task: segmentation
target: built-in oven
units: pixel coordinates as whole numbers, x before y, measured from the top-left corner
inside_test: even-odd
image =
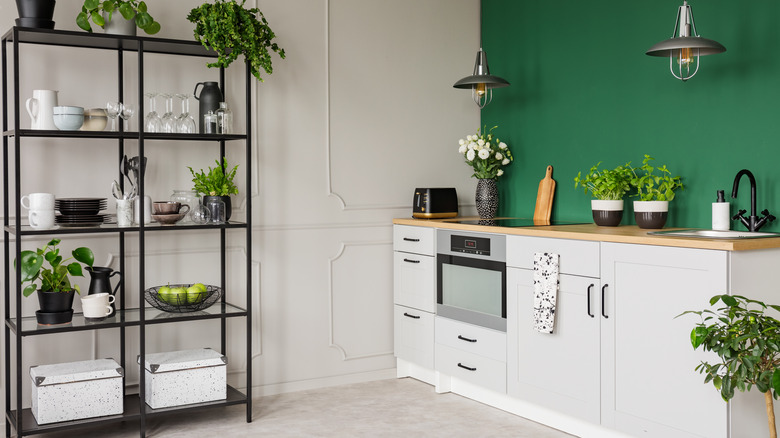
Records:
[[[506,332],[506,240],[504,235],[439,229],[437,233],[437,298],[436,315]]]

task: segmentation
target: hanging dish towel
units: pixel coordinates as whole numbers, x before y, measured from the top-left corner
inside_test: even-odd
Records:
[[[553,333],[557,294],[559,283],[559,254],[549,253],[534,253],[533,275],[534,287],[534,329],[542,333]]]

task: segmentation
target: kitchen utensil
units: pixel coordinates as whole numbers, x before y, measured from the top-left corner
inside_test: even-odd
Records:
[[[54,210],[30,210],[28,214],[28,219],[31,227],[35,229],[48,229],[52,228],[55,222],[55,217]]]
[[[82,308],[84,317],[88,319],[96,319],[101,320],[110,315],[114,312],[113,305],[115,300],[115,296],[105,292],[81,297]]]
[[[110,101],[106,103],[106,114],[109,119],[111,119],[111,127],[110,131],[116,131],[116,120],[121,110],[122,106],[121,102]]]
[[[84,114],[84,120],[83,124],[81,128],[82,131],[102,131],[106,128],[108,118],[105,109],[101,108],[94,108],[90,109],[85,109]]]
[[[156,97],[161,94],[154,92],[149,92],[144,95],[149,99],[150,107],[150,112],[146,115],[144,124],[145,128],[145,132],[155,133],[159,132],[163,132],[163,125],[162,120],[156,110]]]
[[[193,116],[189,112],[189,95],[185,94],[176,94],[176,97],[181,100],[181,115],[177,119],[176,132],[181,133],[197,133],[197,125]]]
[[[206,285],[206,292],[200,292],[198,296],[189,297],[188,294],[174,294],[160,295],[158,290],[164,286],[151,287],[145,290],[144,297],[147,302],[157,309],[168,312],[185,313],[206,309],[215,303],[221,298],[223,291],[221,287],[212,285]],[[164,287],[173,288],[180,288],[187,289],[193,285],[190,284],[170,284]]]
[[[57,100],[57,95],[58,91],[54,90],[33,90],[33,97],[26,100],[26,108],[32,120],[31,129],[38,130],[57,130],[53,118],[53,108],[58,105]]]
[[[132,201],[129,199],[116,199],[116,209],[117,225],[120,227],[124,227],[131,226],[133,217]]]
[[[549,222],[551,215],[554,193],[556,182],[552,178],[552,172],[553,168],[550,164],[547,168],[545,177],[540,182],[536,201],[536,205],[533,218],[535,222]]]
[[[151,216],[153,220],[163,225],[171,225],[176,223],[183,219],[187,212],[180,212],[182,213],[158,214],[152,214]]]
[[[168,133],[172,133],[176,132],[177,122],[177,117],[173,113],[173,99],[174,95],[169,93],[164,93],[160,95],[165,99],[165,112],[161,118],[163,130],[162,132]]]
[[[55,198],[53,194],[47,193],[30,193],[30,194],[22,196],[20,203],[23,208],[30,210],[53,210],[55,207]]]
[[[115,199],[120,200],[124,199],[124,194],[123,196],[120,186],[119,188],[119,184],[115,179],[112,183],[112,195],[113,195]]]
[[[143,198],[144,203],[143,208],[143,223],[147,224],[151,223],[152,219],[152,204],[151,197],[145,195]],[[136,224],[140,224],[140,218],[141,208],[140,204],[141,198],[137,196],[134,201],[134,221]]]
[[[458,202],[457,193],[455,188],[416,188],[413,200],[413,217],[429,219],[434,218],[451,218],[458,216]]]
[[[119,116],[124,122],[123,126],[125,131],[129,131],[129,120],[135,115],[136,109],[136,104],[120,104],[121,108],[120,109]]]
[[[198,133],[206,133],[204,118],[208,113],[210,111],[216,113],[220,106],[220,102],[224,101],[218,82],[212,81],[207,82],[201,82],[197,83],[193,92],[194,97],[199,101],[199,110],[200,120],[198,124],[199,128]],[[198,95],[198,89],[201,85],[202,87]]]

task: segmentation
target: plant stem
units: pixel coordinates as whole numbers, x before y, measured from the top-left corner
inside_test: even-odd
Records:
[[[769,430],[770,434],[770,438],[777,438],[777,434],[773,404],[772,390],[770,389],[764,393],[767,413]]]

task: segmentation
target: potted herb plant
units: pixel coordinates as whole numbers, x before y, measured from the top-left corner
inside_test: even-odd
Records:
[[[227,67],[240,55],[244,55],[245,61],[249,66],[250,71],[258,80],[263,81],[260,72],[261,67],[267,74],[272,74],[273,70],[272,65],[271,51],[276,52],[280,58],[285,59],[285,51],[274,42],[275,35],[261,11],[256,8],[246,9],[244,5],[246,0],[239,2],[232,0],[216,0],[212,3],[205,3],[191,10],[187,18],[190,22],[195,23],[194,35],[195,39],[208,49],[216,51],[218,56],[215,62],[206,64],[210,67]]]
[[[44,248],[39,248],[35,251],[28,250],[22,251],[20,259],[22,279],[22,285],[29,283],[23,290],[22,294],[26,297],[37,291],[40,309],[36,314],[39,324],[67,323],[71,321],[73,312],[72,307],[74,291],[80,294],[79,286],[70,284],[69,276],[83,276],[83,271],[81,263],[91,267],[94,261],[93,251],[86,247],[79,247],[72,251],[72,257],[64,259],[57,247],[62,240],[53,238]],[[48,263],[51,268],[43,268],[44,262]]]
[[[478,179],[475,196],[476,206],[480,219],[494,219],[498,205],[498,193],[496,180],[505,173],[503,168],[513,161],[512,155],[506,143],[502,142],[491,133],[497,126],[486,131],[486,126],[475,134],[459,140],[459,153],[464,156],[465,162],[474,169],[472,176]]]
[[[221,165],[217,159],[215,160],[216,167],[212,168],[210,166],[207,173],[201,169],[197,173],[190,167],[188,167],[193,177],[192,181],[194,184],[193,190],[203,195],[202,201],[204,205],[208,205],[210,198],[215,197],[219,198],[225,203],[226,213],[226,221],[230,218],[232,207],[230,195],[238,194],[238,189],[233,180],[236,174],[238,165],[234,166],[229,172],[225,172],[228,166],[225,156]]]
[[[630,182],[633,174],[629,163],[619,166],[612,170],[608,169],[599,170],[600,161],[589,170],[587,174],[583,177],[580,171],[574,179],[575,188],[583,187],[585,193],[590,192],[595,199],[591,200],[592,214],[595,223],[600,226],[616,226],[620,224],[623,214],[623,198],[631,187]]]
[[[738,295],[716,295],[710,301],[711,307],[720,301],[726,306],[715,310],[687,311],[680,315],[695,314],[700,316],[701,320],[692,331],[690,337],[694,349],[701,347],[705,351],[711,351],[718,355],[720,362],[713,364],[703,361],[695,369],[700,373],[705,375],[704,384],[712,382],[725,402],[734,397],[735,389],[742,392],[750,391],[754,385],[764,395],[770,438],[777,438],[773,403],[773,399],[780,396],[780,321],[764,313],[769,308],[780,311],[780,306],[770,305]]]
[[[668,215],[668,203],[674,199],[676,189],[685,190],[680,176],[673,176],[666,166],[654,167],[649,164],[655,159],[646,154],[641,167],[633,169],[631,184],[637,191],[636,196],[640,199],[634,202],[634,213],[636,222],[640,229],[660,229],[665,225]]]
[[[141,29],[150,36],[160,31],[160,24],[154,20],[148,12],[147,4],[143,1],[135,0],[84,0],[82,11],[76,16],[76,23],[82,29],[88,32],[93,32],[89,20],[104,29],[105,33],[136,36],[136,27]]]

